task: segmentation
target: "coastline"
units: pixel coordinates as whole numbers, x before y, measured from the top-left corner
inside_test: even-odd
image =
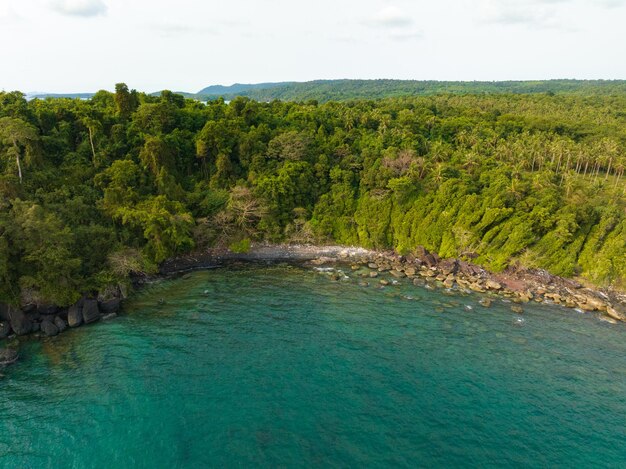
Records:
[[[135,276],[132,283],[137,287],[158,279],[184,275],[192,271],[223,267],[240,263],[291,263],[314,267],[340,265],[352,270],[366,284],[374,283],[386,286],[392,283],[389,279],[406,279],[418,286],[428,285],[445,289],[484,294],[481,304],[487,308],[497,296],[510,299],[513,311],[521,314],[525,303],[533,302],[559,305],[583,312],[595,314],[601,319],[612,324],[626,321],[626,294],[612,290],[594,289],[586,287],[574,280],[553,275],[543,270],[510,267],[501,273],[493,273],[477,265],[457,259],[442,259],[423,248],[418,248],[413,255],[402,256],[392,251],[379,251],[356,247],[332,245],[322,246],[312,245],[256,244],[249,251],[238,253],[225,249],[209,249],[171,258],[161,264],[158,274],[151,276]],[[30,305],[20,308],[0,304],[0,342],[14,339],[18,336],[50,337],[58,335],[68,329],[117,317],[125,295],[119,288],[112,296],[95,298],[85,297],[67,309],[51,305]],[[18,356],[10,346],[0,350],[0,368],[15,362]],[[339,280],[340,276],[332,273],[332,280]]]
[[[589,313],[599,313],[604,320],[611,323],[626,322],[626,294],[614,290],[589,288],[574,280],[553,275],[544,270],[519,267],[510,267],[499,273],[491,272],[477,265],[457,259],[443,259],[421,247],[412,255],[402,256],[390,250],[379,251],[356,247],[331,245],[323,246],[311,245],[259,244],[244,253],[236,253],[223,249],[211,249],[169,259],[160,266],[159,277],[180,275],[191,271],[226,266],[231,263],[242,262],[289,262],[315,265],[347,264],[354,270],[365,266],[370,270],[369,279],[376,279],[373,273],[387,273],[396,278],[407,278],[421,285],[421,280],[430,282],[443,288],[458,289],[480,293],[488,293],[509,297],[516,303],[527,303],[531,301],[559,305]]]

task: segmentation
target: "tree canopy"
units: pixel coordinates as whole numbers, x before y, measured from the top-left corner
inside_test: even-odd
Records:
[[[118,83],[115,93],[100,91],[90,99],[49,98],[27,101],[20,92],[0,93],[0,302],[49,301],[67,305],[82,294],[127,281],[128,274],[153,271],[166,258],[197,248],[219,245],[241,248],[252,240],[329,242],[393,249],[408,254],[421,245],[445,257],[465,257],[496,271],[517,263],[567,276],[582,276],[597,284],[626,287],[626,111],[626,92],[614,87],[611,93],[454,94],[345,101],[259,102],[243,97],[202,102],[165,91],[159,96],[145,95]]]

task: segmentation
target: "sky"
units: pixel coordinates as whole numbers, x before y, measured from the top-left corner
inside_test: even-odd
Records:
[[[148,92],[166,89],[195,92],[209,85],[347,78],[370,79],[381,78],[431,80],[517,80],[567,78],[590,79],[626,79],[624,51],[626,44],[626,0],[378,0],[29,0],[0,0],[0,91],[89,92],[114,88],[115,83],[126,82],[129,87]]]

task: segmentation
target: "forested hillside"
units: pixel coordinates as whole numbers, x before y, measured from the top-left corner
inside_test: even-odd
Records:
[[[221,97],[229,101],[237,97],[247,97],[259,101],[270,101],[278,99],[288,101],[299,101],[316,100],[320,102],[360,99],[374,99],[415,96],[429,96],[441,94],[524,94],[545,93],[552,94],[605,95],[626,94],[626,81],[620,80],[557,80],[482,82],[395,80],[382,79],[378,80],[320,80],[305,82],[265,83],[246,85],[236,84],[228,87],[220,86],[210,86],[189,97],[195,97],[203,100]]]
[[[220,245],[242,250],[252,241],[332,242],[378,248],[392,247],[405,254],[422,245],[444,257],[459,256],[499,271],[515,261],[566,276],[582,275],[599,285],[626,286],[626,94],[515,94],[419,97],[325,103],[257,102],[244,98],[199,102],[165,91],[158,98],[131,91],[120,83],[113,94],[102,90],[89,100],[69,99],[25,100],[21,93],[0,93],[0,301],[19,302],[48,301],[67,306],[85,292],[103,290],[126,280],[131,273],[152,272],[165,258],[197,248]]]

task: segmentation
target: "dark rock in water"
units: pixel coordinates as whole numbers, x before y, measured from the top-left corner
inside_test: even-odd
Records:
[[[0,339],[4,339],[10,335],[11,331],[11,327],[9,322],[7,321],[1,321],[0,324]]]
[[[17,361],[19,357],[17,351],[13,349],[7,348],[5,349],[1,349],[0,352],[0,366],[5,366],[13,363]]]
[[[115,313],[119,312],[121,301],[118,297],[107,301],[99,302],[99,308],[103,315]]]
[[[102,320],[105,321],[107,321],[115,318],[118,316],[117,313],[110,313],[102,316]]]
[[[54,323],[57,328],[58,328],[59,332],[63,332],[68,328],[68,324],[66,322],[62,317],[58,316],[54,318]]]
[[[68,325],[71,327],[76,327],[80,326],[83,322],[82,311],[82,307],[77,304],[70,306],[67,316],[68,318]]]
[[[488,298],[482,298],[479,302],[483,307],[488,308],[492,305],[492,300]]]
[[[56,305],[38,305],[37,307],[37,311],[40,315],[45,316],[53,315],[57,313],[59,309]]]
[[[48,337],[56,336],[59,332],[59,330],[57,326],[53,323],[51,319],[47,318],[42,321],[42,322],[40,326],[42,332]]]
[[[515,306],[511,306],[511,311],[518,314],[522,314],[524,313],[524,309],[520,306],[513,305]]]
[[[31,332],[38,332],[40,329],[40,323],[36,322],[33,322],[32,325]]]
[[[82,313],[84,323],[87,324],[95,322],[100,319],[100,313],[97,300],[90,299],[86,299],[83,304]]]
[[[19,309],[9,306],[9,314],[11,326],[13,330],[18,336],[25,335],[31,332],[32,328],[32,321]]]

